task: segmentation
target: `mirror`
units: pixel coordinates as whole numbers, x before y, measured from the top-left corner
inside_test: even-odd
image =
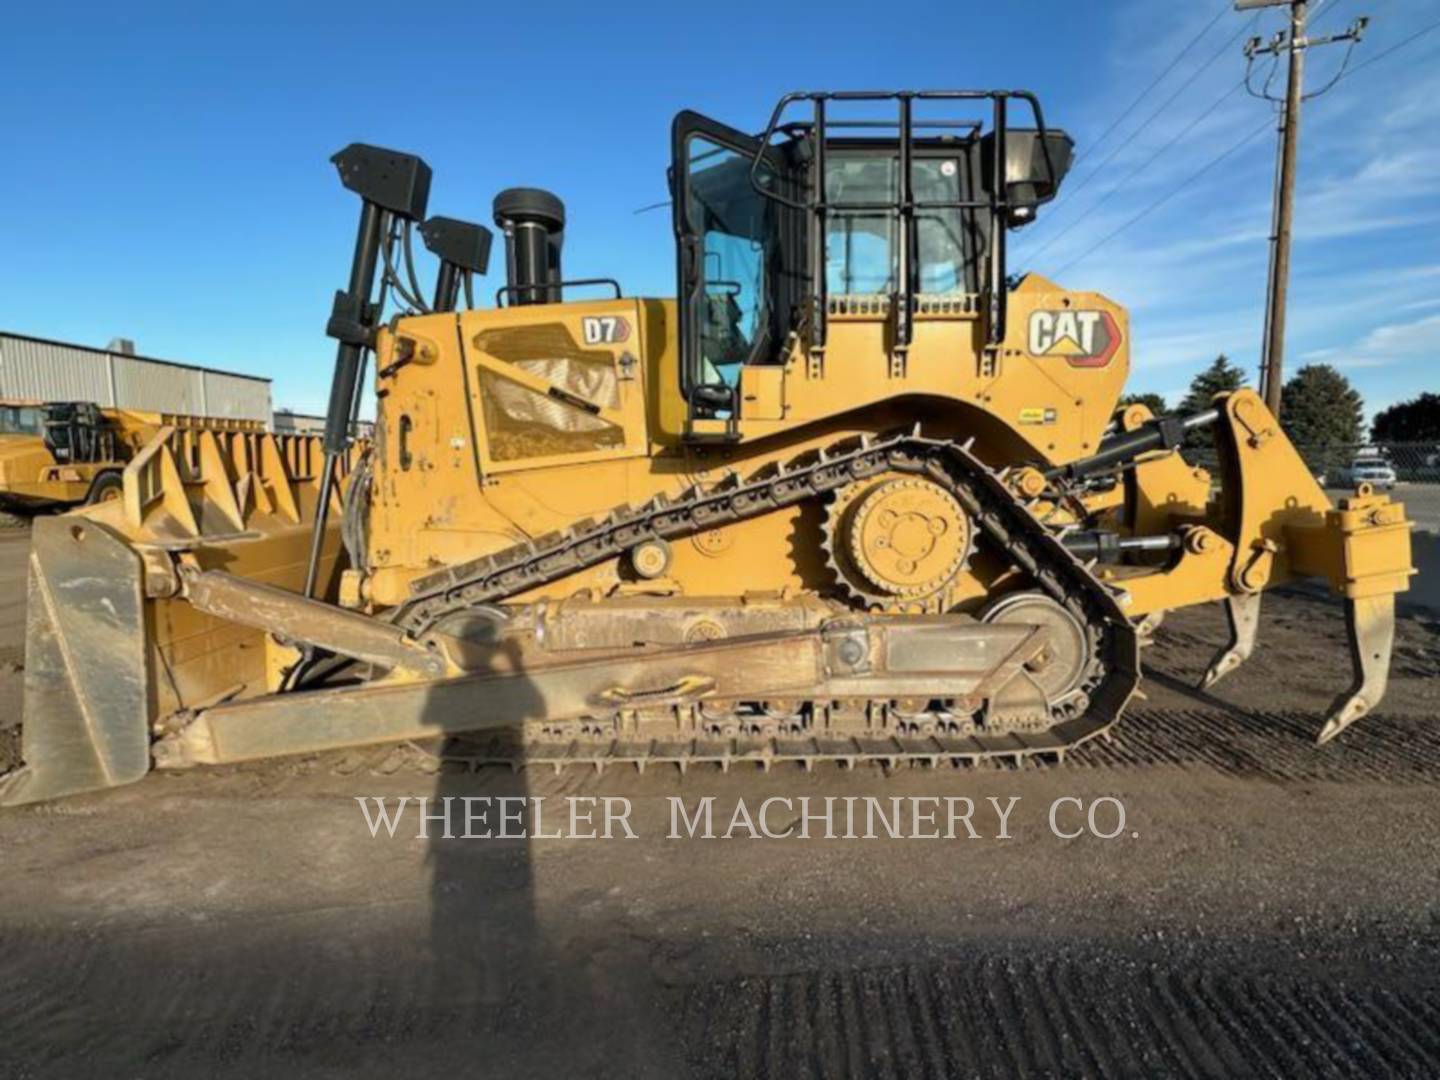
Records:
[[[1043,140],[1035,129],[1010,128],[1006,134],[1005,158],[1006,199],[1009,204],[1009,225],[1019,227],[1034,219],[1038,206],[1054,198],[1073,161],[1074,142],[1068,134],[1058,129],[1047,129]],[[987,189],[991,186],[995,148],[994,132],[982,137],[982,177]]]

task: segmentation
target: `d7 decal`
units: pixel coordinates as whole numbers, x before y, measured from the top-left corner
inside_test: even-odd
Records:
[[[628,340],[630,333],[630,326],[628,320],[621,316],[590,316],[582,318],[582,332],[584,344],[591,345],[619,343]]]

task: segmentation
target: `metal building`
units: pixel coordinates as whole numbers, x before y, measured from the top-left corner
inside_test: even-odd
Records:
[[[289,433],[318,435],[324,432],[327,419],[322,415],[297,413],[285,407],[275,410],[272,430],[281,434]],[[361,438],[374,438],[374,421],[358,420],[352,427],[352,435]]]
[[[101,406],[140,410],[271,422],[271,379],[135,355],[131,342],[112,341],[113,349],[100,349],[0,331],[0,398],[48,401],[89,401]]]
[[[325,417],[317,415],[297,413],[287,408],[280,408],[273,413],[273,429],[276,433],[319,434],[325,430]]]

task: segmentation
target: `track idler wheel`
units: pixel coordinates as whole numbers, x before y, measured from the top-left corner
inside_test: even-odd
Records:
[[[1027,673],[1043,693],[1053,711],[1081,690],[1092,661],[1091,637],[1076,615],[1048,596],[1035,592],[1022,592],[1005,595],[991,603],[980,617],[985,623],[1037,625],[1048,629],[1050,642],[1042,654],[1026,666]]]

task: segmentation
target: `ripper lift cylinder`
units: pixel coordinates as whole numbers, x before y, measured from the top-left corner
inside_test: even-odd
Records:
[[[326,334],[339,340],[326,419],[324,447],[327,454],[343,453],[348,446],[349,425],[362,359],[370,331],[370,295],[373,290],[381,242],[387,214],[377,205],[368,201],[363,203],[348,289],[338,293]]]
[[[1175,550],[1181,546],[1182,540],[1178,534],[1161,534],[1145,536],[1129,537],[1102,530],[1087,530],[1068,534],[1061,541],[1070,553],[1083,560],[1095,559],[1104,562],[1118,561],[1123,554],[1136,552],[1159,552]]]
[[[1113,436],[1105,440],[1094,455],[1045,471],[1046,479],[1081,480],[1111,471],[1150,451],[1174,449],[1182,443],[1187,433],[1214,424],[1221,414],[1216,407],[1187,417],[1167,416],[1150,421],[1134,431]]]
[[[355,142],[332,157],[344,186],[362,197],[362,209],[348,287],[337,292],[326,332],[339,342],[327,412],[324,442],[325,458],[303,594],[314,596],[337,460],[349,449],[351,421],[356,414],[361,370],[367,350],[372,347],[379,311],[371,299],[383,244],[392,217],[415,222],[424,218],[432,171],[421,158]]]
[[[426,247],[440,262],[432,307],[435,312],[447,312],[457,310],[460,286],[466,273],[484,275],[487,271],[493,236],[486,226],[435,215],[419,227]]]

